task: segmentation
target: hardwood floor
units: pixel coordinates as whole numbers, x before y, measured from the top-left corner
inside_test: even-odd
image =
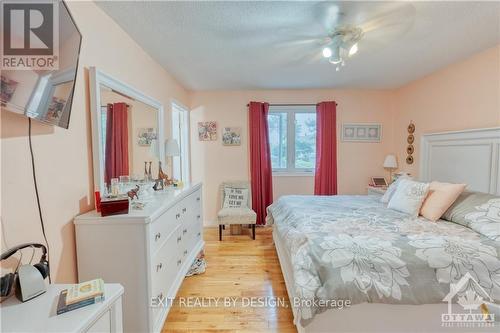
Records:
[[[229,236],[229,227],[224,231],[223,242],[218,241],[218,228],[205,228],[205,254],[207,262],[207,269],[204,274],[185,278],[162,331],[167,332],[297,332],[293,323],[293,316],[288,299],[284,280],[272,239],[272,228],[257,228],[256,240],[252,240],[250,234],[252,230],[243,227],[244,235],[234,236]],[[251,299],[256,301],[257,297],[266,297],[270,300],[274,299],[285,300],[286,305],[277,307],[254,307],[246,306]],[[180,298],[193,299],[198,297],[206,303],[193,307],[180,306]],[[224,297],[237,299],[237,305],[228,307],[221,304]],[[215,305],[215,298],[219,298],[219,304]]]

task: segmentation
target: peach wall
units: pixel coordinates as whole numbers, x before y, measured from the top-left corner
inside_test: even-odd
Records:
[[[383,127],[382,143],[350,143],[338,141],[338,168],[339,192],[343,194],[366,193],[366,186],[371,176],[388,176],[382,167],[383,161],[386,154],[393,152],[393,113],[393,92],[372,90],[280,90],[234,91],[215,91],[193,92],[191,96],[191,132],[192,180],[204,182],[204,202],[205,224],[214,224],[218,205],[217,190],[220,183],[226,180],[249,180],[248,147],[248,124],[247,103],[253,100],[274,103],[315,103],[326,100],[334,100],[338,102],[338,129],[345,122],[381,123]],[[287,194],[312,194],[314,177],[310,176],[301,177],[293,176],[275,176],[273,180],[275,197]],[[218,124],[218,140],[213,142],[200,142],[197,136],[197,122],[215,120]],[[237,126],[242,128],[242,145],[237,147],[226,147],[221,144],[221,128],[226,126]]]
[[[408,171],[418,176],[419,162],[419,151],[421,135],[426,133],[488,127],[500,126],[500,45],[473,56],[461,62],[451,65],[428,76],[413,82],[395,91],[396,100],[394,136],[401,169]],[[416,124],[415,163],[410,166],[405,163],[406,153],[406,127],[411,120]]]
[[[109,17],[92,2],[72,2],[67,3],[83,37],[83,41],[69,130],[46,126],[33,121],[33,142],[41,203],[47,230],[47,235],[51,248],[51,271],[55,282],[74,282],[77,278],[73,219],[76,215],[93,209],[93,180],[88,81],[88,66],[95,66],[107,73],[141,90],[146,94],[163,102],[166,110],[170,110],[170,102],[173,97],[187,105],[187,91],[181,86],[141,48]],[[2,182],[1,191],[2,249],[20,243],[42,240],[35,200],[27,141],[27,118],[2,110],[1,115],[1,147],[2,167],[1,174]],[[170,126],[167,126],[166,132],[168,136]]]

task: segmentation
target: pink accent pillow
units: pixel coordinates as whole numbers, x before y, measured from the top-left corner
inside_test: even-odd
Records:
[[[466,188],[466,184],[460,184],[444,183],[433,181],[430,185],[429,193],[422,206],[419,214],[432,221],[437,221],[456,200],[459,196]]]

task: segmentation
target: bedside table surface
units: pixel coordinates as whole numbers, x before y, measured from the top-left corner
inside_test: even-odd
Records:
[[[368,195],[374,195],[374,194],[378,195],[382,195],[386,192],[387,188],[385,187],[379,187],[369,186],[368,185],[367,190]]]
[[[13,296],[1,303],[0,310],[2,332],[81,332],[86,330],[98,318],[106,311],[123,295],[124,289],[120,284],[105,284],[105,297],[104,301],[77,309],[60,315],[56,315],[57,302],[61,291],[68,288],[73,285],[63,284],[52,284],[47,286],[47,290],[44,294],[23,303]]]

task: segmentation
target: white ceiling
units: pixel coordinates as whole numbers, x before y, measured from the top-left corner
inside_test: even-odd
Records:
[[[193,90],[230,89],[348,88],[394,88],[426,75],[440,68],[500,43],[500,2],[332,2],[248,2],[138,2],[106,1],[97,4],[113,19],[157,61],[186,87]],[[359,44],[359,51],[340,72],[335,72],[335,67],[320,55],[323,41],[329,30],[339,24],[362,24],[366,31],[365,36]]]

